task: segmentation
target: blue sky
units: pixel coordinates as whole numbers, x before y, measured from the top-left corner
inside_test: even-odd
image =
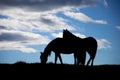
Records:
[[[120,11],[118,10],[120,6],[119,5],[120,1],[118,0],[0,0],[0,63],[11,63],[9,64],[15,63],[19,61],[23,61],[27,63],[40,63],[40,52],[42,52],[49,42],[57,37],[62,37],[62,35],[63,29],[67,29],[71,32],[77,36],[84,38],[90,36],[95,37],[98,43],[98,48],[94,63],[95,65],[110,64],[120,64],[120,55],[119,50],[120,44],[120,40],[119,36],[120,32]],[[73,54],[68,55],[62,54],[61,57],[62,55],[63,62],[69,64],[73,64],[74,62],[73,58]],[[48,62],[54,62],[54,55],[53,51],[50,57],[49,55]],[[86,61],[88,60],[89,56],[87,53],[87,57]],[[59,59],[58,62],[59,64]]]

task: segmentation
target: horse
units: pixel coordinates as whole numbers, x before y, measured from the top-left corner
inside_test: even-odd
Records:
[[[77,44],[71,42],[74,42],[71,40],[69,41],[65,39],[61,38],[56,38],[50,42],[46,47],[44,50],[44,52],[41,52],[40,60],[41,58],[41,63],[44,64],[47,62],[47,58],[51,53],[52,50],[55,54],[55,65],[57,63],[57,59],[58,57],[61,63],[62,64],[63,64],[62,59],[60,55],[61,54],[70,54],[74,53],[74,63],[75,65],[78,64],[76,65],[80,64],[84,65],[85,63],[85,61],[86,55],[81,53],[80,55],[79,52],[80,54],[80,50],[82,50],[78,47],[82,47]],[[79,63],[75,62],[78,60],[77,58],[80,58],[79,59]],[[79,56],[80,57],[77,57],[78,55],[79,54]],[[76,42],[78,42],[77,39]]]
[[[93,65],[94,59],[96,55],[97,47],[97,40],[96,42],[95,38],[91,37],[83,38],[78,37],[74,35],[70,32],[67,30],[63,30],[63,38],[57,38],[50,42],[45,49],[44,52],[41,52],[41,57],[40,55],[41,63],[46,63],[47,59],[47,56],[50,55],[50,54],[52,50],[55,54],[55,65],[58,57],[59,58],[62,65],[62,62],[63,64],[62,59],[60,55],[61,53],[68,54],[74,53],[74,64],[78,64],[76,65],[80,64],[84,65],[85,63],[86,57],[86,53],[87,51],[90,56],[89,61],[88,59],[87,65],[89,65],[91,60],[91,67]]]
[[[67,30],[63,30],[63,38],[69,40],[74,40],[78,39],[79,40],[80,38],[81,41],[80,46],[81,44],[82,48],[80,52],[81,52],[80,54],[77,54],[78,57],[76,58],[78,58],[78,64],[80,61],[79,60],[83,60],[79,58],[81,55],[81,54],[82,53],[85,54],[86,54],[86,51],[88,53],[90,57],[88,61],[87,60],[87,65],[89,65],[91,61],[91,66],[93,66],[93,64],[96,54],[98,45],[96,39],[92,37],[82,38],[76,36],[70,32],[66,29]],[[84,55],[83,54],[83,56],[84,56]]]

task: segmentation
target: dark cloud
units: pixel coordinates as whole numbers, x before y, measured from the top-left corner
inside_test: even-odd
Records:
[[[0,29],[6,29],[6,27],[4,26],[0,26]]]
[[[12,32],[14,33],[8,32],[3,32],[1,33],[0,34],[0,41],[23,41],[30,40],[30,37],[24,35],[20,33]],[[31,37],[31,39],[32,39],[32,38]]]
[[[60,8],[59,9],[63,7],[75,7],[88,6],[93,5],[98,1],[96,0],[0,0],[0,9],[4,9],[13,7],[17,7],[26,9],[31,10],[38,10],[43,11],[56,9]]]
[[[41,17],[40,21],[46,24],[51,25],[55,25],[55,22],[50,19],[42,18]]]

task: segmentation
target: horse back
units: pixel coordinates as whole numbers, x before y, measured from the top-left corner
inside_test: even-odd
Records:
[[[97,40],[95,38],[91,37],[88,37],[84,39],[84,43],[85,47],[88,52],[92,52],[96,53],[97,47],[98,47]]]

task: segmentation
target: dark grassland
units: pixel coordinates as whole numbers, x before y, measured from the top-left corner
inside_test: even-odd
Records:
[[[64,77],[70,78],[70,77],[74,78],[72,77],[79,79],[79,78],[90,79],[94,78],[99,79],[110,78],[115,79],[115,78],[119,79],[120,77],[120,65],[102,65],[86,66],[79,65],[67,64],[62,64],[64,65],[58,64],[49,63],[42,65],[44,64],[38,63],[30,63],[18,62],[14,64],[0,64],[0,70],[2,74],[7,75],[12,74],[17,75],[15,74],[22,75],[29,75],[29,77],[34,76],[32,75],[36,75],[36,77],[47,78],[45,79],[52,77],[50,78],[54,77],[53,78],[57,77],[57,79]]]

